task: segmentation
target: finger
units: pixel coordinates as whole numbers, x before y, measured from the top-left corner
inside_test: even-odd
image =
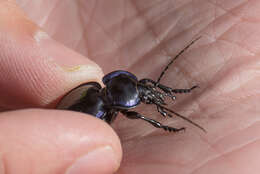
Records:
[[[1,96],[0,101],[0,108],[5,109],[13,109],[31,107],[54,107],[59,97],[76,86],[84,82],[93,81],[99,81],[103,75],[101,70],[95,63],[88,59],[67,48],[50,38],[43,30],[26,18],[23,12],[15,3],[15,1],[4,1],[2,0],[0,4],[1,13],[0,18],[0,67],[1,71],[0,76],[0,92]]]
[[[67,111],[43,110],[38,109],[36,110],[25,110],[5,112],[0,115],[0,125],[1,129],[0,134],[0,173],[17,174],[26,174],[30,173],[45,174],[78,174],[89,173],[93,174],[114,173],[119,166],[122,154],[119,139],[110,126],[103,123],[103,121],[90,117],[86,117],[84,114]]]

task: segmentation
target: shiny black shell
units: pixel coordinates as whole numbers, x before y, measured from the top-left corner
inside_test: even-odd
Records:
[[[103,78],[103,82],[106,86],[105,90],[106,98],[111,105],[122,109],[123,108],[130,108],[134,107],[140,103],[140,99],[139,94],[137,87],[137,83],[138,83],[136,76],[135,76],[129,72],[118,70],[120,71],[115,71],[108,74]]]
[[[101,96],[100,92],[101,88],[100,84],[99,84],[95,82],[88,82],[90,83],[83,84],[73,89],[65,96],[63,98],[58,105],[57,109],[65,109],[77,111],[90,114],[93,115],[98,118],[102,119],[104,118],[102,117],[106,115],[106,111],[104,108],[104,102]]]

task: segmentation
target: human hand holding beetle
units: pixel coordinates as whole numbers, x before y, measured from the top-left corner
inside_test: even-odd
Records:
[[[132,72],[139,78],[156,78],[172,56],[182,49],[197,35],[203,35],[202,39],[192,46],[167,72],[161,82],[173,88],[187,88],[197,84],[201,87],[187,96],[177,95],[176,101],[169,103],[167,107],[175,110],[199,124],[207,130],[207,135],[179,119],[162,118],[152,106],[140,106],[137,110],[145,116],[156,119],[167,125],[179,128],[186,127],[186,131],[182,133],[167,133],[140,121],[129,121],[119,116],[113,125],[120,137],[124,152],[123,161],[118,173],[155,173],[162,172],[166,174],[179,173],[210,173],[219,172],[219,168],[228,173],[258,173],[258,146],[259,127],[257,123],[259,110],[256,104],[259,100],[258,89],[258,47],[253,47],[260,41],[257,20],[249,24],[250,19],[258,19],[257,13],[246,13],[259,7],[259,3],[250,1],[243,4],[220,4],[226,13],[217,13],[219,5],[206,4],[209,1],[189,2],[184,6],[173,0],[158,4],[137,2],[135,7],[121,8],[123,12],[115,10],[115,2],[101,2],[92,6],[91,2],[81,5],[79,9],[86,16],[90,14],[92,20],[85,19],[80,26],[75,19],[64,17],[64,14],[73,16],[72,4],[61,10],[57,10],[45,19],[49,6],[36,11],[37,4],[29,3],[25,5],[22,0],[18,2],[32,19],[46,29],[51,36],[92,59],[87,59],[70,50],[51,39],[35,25],[25,18],[23,12],[14,6],[11,1],[2,1],[0,10],[6,15],[1,15],[0,65],[1,69],[0,84],[1,97],[0,104],[3,111],[10,110],[14,111],[2,113],[0,119],[0,173],[36,173],[53,174],[76,170],[71,167],[77,159],[84,156],[94,163],[77,160],[85,169],[77,169],[88,171],[94,168],[96,173],[111,173],[118,167],[121,156],[121,148],[117,136],[109,126],[100,120],[79,113],[37,109],[29,110],[18,110],[22,108],[54,108],[61,96],[81,83],[92,81],[100,82],[103,74],[93,60],[100,65],[105,73],[120,69]],[[101,159],[94,157],[90,151],[104,147]],[[129,9],[138,9],[142,15],[128,14]],[[107,155],[110,146],[115,153]],[[116,16],[125,16],[126,20],[119,20]],[[59,12],[63,18],[55,21]],[[208,19],[212,20],[210,25],[204,25]],[[247,23],[236,19],[246,19]],[[91,13],[91,9],[96,9],[95,13]],[[78,42],[74,45],[75,37]]]
[[[92,61],[63,46],[49,37],[43,30],[26,18],[22,10],[16,6],[14,1],[0,1],[0,41],[0,67],[1,71],[0,76],[0,90],[1,96],[0,103],[0,107],[2,111],[0,118],[0,174],[26,174],[30,173],[37,174],[70,174],[91,173],[95,174],[108,173],[113,173],[119,166],[121,158],[121,146],[118,138],[111,127],[101,121],[83,114],[54,110],[58,100],[67,91],[85,81],[99,81],[103,74],[100,68]],[[37,108],[50,108],[48,109],[35,109]]]

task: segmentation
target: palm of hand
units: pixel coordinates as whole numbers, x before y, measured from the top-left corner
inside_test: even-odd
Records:
[[[68,1],[69,5],[57,0],[36,13],[28,10],[28,15],[45,28],[54,38],[90,58],[102,67],[105,73],[119,69],[124,69],[134,73],[140,78],[146,77],[156,79],[160,72],[170,59],[169,56],[173,56],[190,42],[192,38],[202,35],[202,39],[196,43],[172,65],[161,82],[175,88],[188,88],[196,84],[201,87],[192,93],[184,96],[178,95],[176,101],[170,103],[168,107],[190,118],[201,125],[207,130],[207,135],[181,120],[161,118],[153,106],[140,106],[137,110],[147,117],[154,118],[165,124],[178,128],[184,126],[188,128],[185,133],[166,133],[147,124],[140,120],[133,120],[129,121],[121,116],[115,121],[114,125],[122,141],[124,152],[123,163],[118,173],[141,173],[145,171],[151,173],[192,173],[220,172],[212,169],[221,168],[225,171],[231,171],[235,173],[246,173],[257,167],[258,147],[258,124],[257,114],[259,110],[256,105],[259,100],[257,86],[257,57],[258,47],[254,47],[260,40],[257,34],[257,23],[250,23],[242,20],[257,18],[256,14],[247,13],[254,5],[248,2],[242,5],[238,2],[222,4],[213,4],[206,1],[187,2],[183,1],[179,2],[172,0],[159,2],[151,1]],[[33,4],[28,2],[23,9],[32,9]],[[56,3],[55,11],[50,12]],[[239,167],[233,168],[240,163]],[[50,11],[46,14],[46,9]]]

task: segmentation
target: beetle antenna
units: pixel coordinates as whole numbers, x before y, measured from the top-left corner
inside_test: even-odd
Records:
[[[183,53],[193,44],[203,36],[199,36],[199,37],[195,39],[189,44],[178,53],[168,64],[161,73],[158,79],[157,78],[156,86],[158,85],[161,79],[172,63]]]
[[[157,105],[159,106],[165,110],[166,110],[174,114],[178,117],[179,117],[188,122],[199,128],[206,133],[207,131],[202,127],[196,123],[185,117],[175,112],[174,111],[167,108],[161,105]]]

